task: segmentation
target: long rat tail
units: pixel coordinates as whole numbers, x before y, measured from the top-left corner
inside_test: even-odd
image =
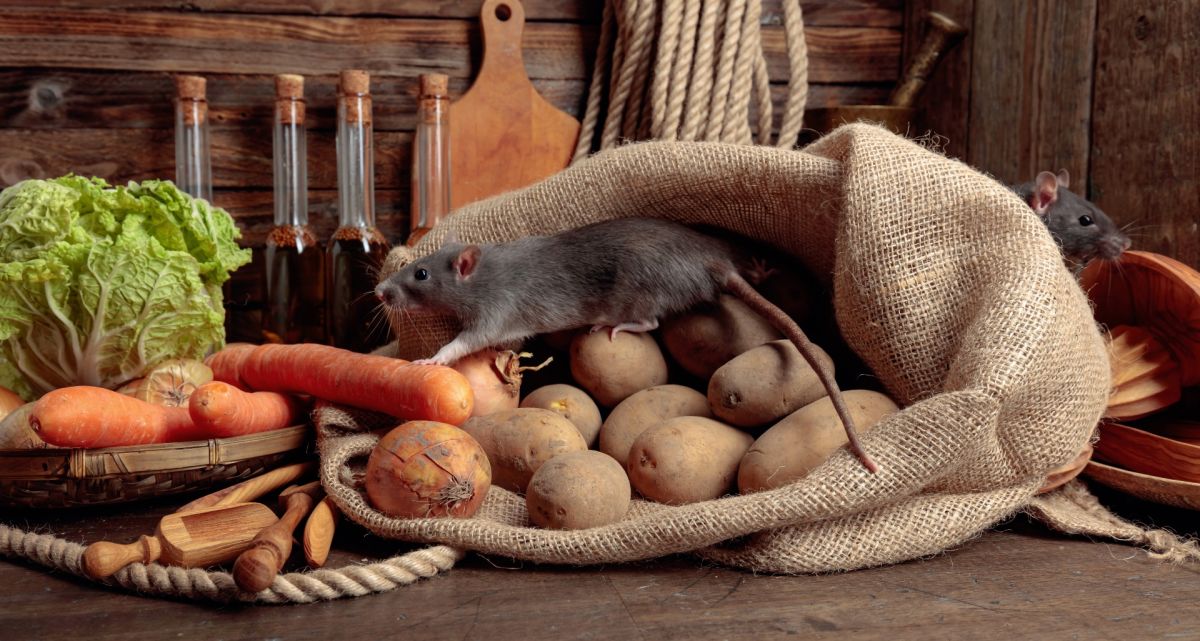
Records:
[[[783,311],[755,290],[746,279],[736,271],[730,270],[725,278],[724,287],[744,302],[752,309],[767,319],[791,341],[815,372],[822,383],[845,429],[851,451],[871,473],[877,472],[878,466],[865,451],[859,442],[852,418],[832,372],[824,363],[815,357],[815,346],[808,338],[798,324]]]

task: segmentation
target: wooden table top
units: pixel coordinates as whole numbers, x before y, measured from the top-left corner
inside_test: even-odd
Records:
[[[550,567],[472,554],[448,573],[382,594],[307,605],[281,606],[220,605],[139,597],[14,561],[0,561],[0,639],[320,639],[324,640],[400,638],[423,639],[764,639],[768,638],[911,639],[1095,639],[1200,638],[1200,564],[1173,566],[1149,557],[1145,551],[1120,544],[1062,536],[1018,516],[957,549],[929,559],[837,575],[787,577],[758,575],[708,564],[682,556],[641,563],[588,568]],[[152,530],[155,519],[175,503],[55,515],[33,512],[6,513],[0,521],[20,528],[55,533],[80,542],[106,537],[121,541]],[[1198,513],[1153,506],[1096,487],[1099,497],[1125,517],[1194,535],[1200,534]],[[409,548],[370,537],[355,527],[342,526],[330,567],[383,557]]]

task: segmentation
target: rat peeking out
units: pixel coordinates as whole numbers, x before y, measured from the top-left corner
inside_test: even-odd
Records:
[[[1066,257],[1077,263],[1084,264],[1093,259],[1116,260],[1130,245],[1130,240],[1105,213],[1092,203],[1068,190],[1070,177],[1065,169],[1055,174],[1048,171],[1040,172],[1034,181],[1012,187],[1043,221]]]

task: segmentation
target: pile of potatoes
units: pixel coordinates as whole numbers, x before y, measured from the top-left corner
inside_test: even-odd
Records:
[[[540,337],[540,342],[557,348],[564,381],[537,386],[524,396],[519,407],[469,419],[461,428],[479,440],[491,464],[494,484],[525,495],[531,522],[545,528],[580,529],[616,522],[626,514],[633,492],[649,500],[676,505],[780,487],[806,475],[847,442],[843,427],[815,373],[793,345],[738,299],[723,296],[719,303],[670,320],[652,334],[581,332]],[[898,408],[887,396],[873,390],[851,389],[843,392],[860,434]],[[544,372],[538,379],[555,378]]]

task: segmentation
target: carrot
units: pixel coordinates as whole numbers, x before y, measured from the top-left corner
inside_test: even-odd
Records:
[[[238,345],[227,348],[209,357],[207,364],[213,369],[214,379],[252,390],[309,395],[332,402],[385,413],[398,418],[413,420],[431,420],[459,425],[471,415],[474,399],[469,383],[463,375],[451,368],[435,365],[419,365],[395,358],[357,353],[339,348],[312,343],[286,345],[269,344],[252,347]]]
[[[45,442],[62,447],[99,448],[190,440],[205,438],[195,427],[186,407],[170,407],[152,404],[105,388],[88,386],[73,386],[53,390],[36,401],[30,416],[30,424]]]
[[[301,412],[293,396],[268,391],[245,392],[230,384],[218,381],[213,381],[202,385],[193,392],[189,401],[189,412],[196,426],[211,438],[218,438],[236,436],[283,428],[295,424]]]

